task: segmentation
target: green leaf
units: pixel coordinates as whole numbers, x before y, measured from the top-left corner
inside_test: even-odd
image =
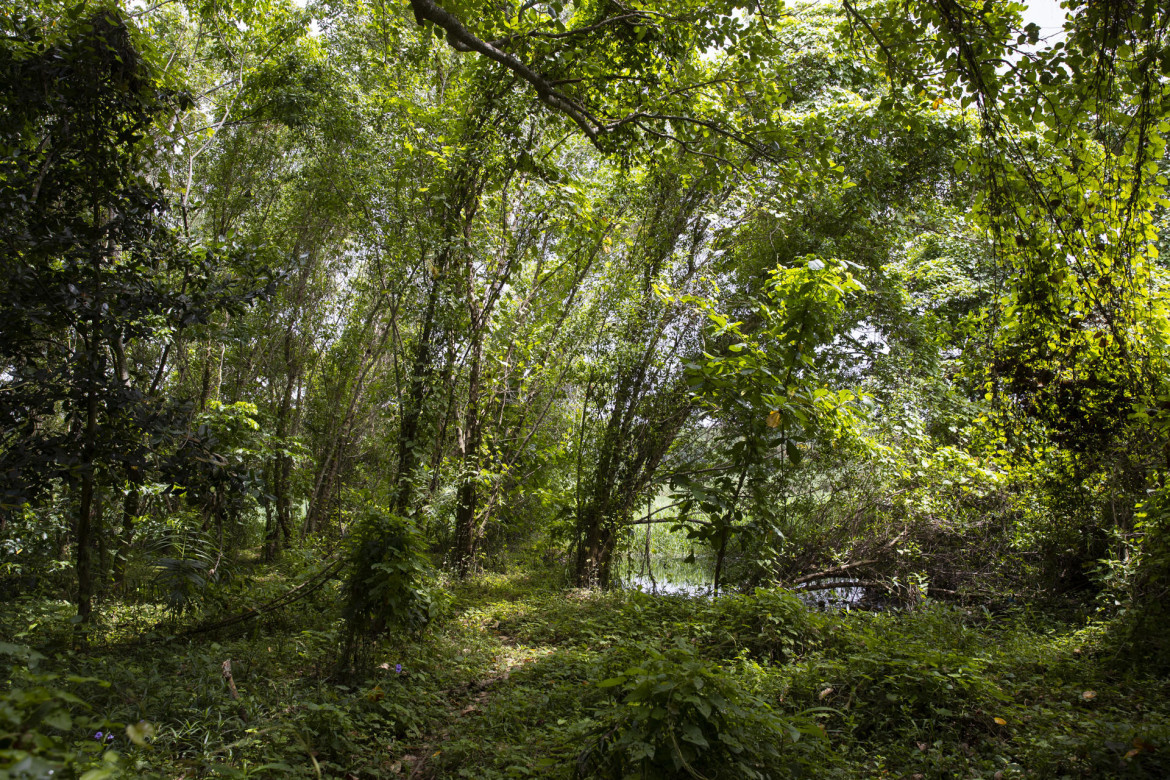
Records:
[[[45,724],[63,731],[70,729],[73,723],[70,715],[65,710],[55,710],[44,716],[43,721]]]
[[[689,724],[684,727],[682,735],[683,739],[691,743],[705,748],[710,746],[698,725],[694,724]]]

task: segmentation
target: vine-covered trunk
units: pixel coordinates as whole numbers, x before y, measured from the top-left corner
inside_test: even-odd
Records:
[[[95,493],[95,467],[94,458],[97,433],[98,402],[96,384],[92,376],[87,390],[83,456],[83,469],[81,477],[76,544],[77,607],[81,624],[88,624],[92,616],[92,601],[94,580],[93,563],[93,534],[95,523],[96,498]],[[96,362],[96,345],[89,344],[87,359],[91,361],[91,365]]]
[[[599,450],[593,482],[584,506],[580,507],[577,520],[579,540],[575,574],[577,585],[584,587],[609,587],[610,565],[615,539],[612,514],[612,504],[620,439],[621,420],[631,392],[628,382],[622,382],[619,391],[619,397],[615,400]]]
[[[417,466],[417,440],[425,402],[434,368],[431,356],[433,334],[441,285],[440,260],[436,260],[436,273],[431,280],[425,307],[421,332],[411,364],[410,380],[408,397],[403,407],[399,436],[396,480],[392,510],[396,514],[403,515],[409,512],[412,501],[414,471]],[[443,265],[447,254],[445,250],[439,254]]]

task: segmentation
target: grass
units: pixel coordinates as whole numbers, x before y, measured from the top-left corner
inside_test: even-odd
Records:
[[[582,768],[590,772],[589,750],[608,750],[629,768],[637,752],[694,738],[692,763],[709,759],[704,777],[719,773],[715,750],[698,730],[716,721],[701,690],[721,689],[732,714],[738,696],[773,719],[766,722],[725,717],[719,728],[736,731],[749,752],[762,750],[775,720],[780,756],[770,776],[960,778],[1170,777],[1170,682],[1119,664],[1112,654],[1110,624],[1071,624],[1023,611],[1001,615],[931,604],[913,612],[824,614],[807,611],[790,595],[768,591],[710,599],[564,589],[548,571],[520,571],[451,585],[454,601],[449,618],[423,633],[382,639],[369,649],[364,674],[355,678],[340,673],[337,655],[342,636],[335,590],[323,590],[293,610],[254,624],[241,636],[128,646],[126,640],[158,617],[147,605],[109,606],[104,626],[82,650],[73,648],[68,605],[42,598],[3,605],[0,632],[44,655],[33,672],[64,675],[48,683],[88,701],[94,720],[35,726],[83,759],[77,767],[108,766],[125,777],[570,778]],[[662,720],[636,720],[638,684],[652,679],[712,681],[687,695],[703,704],[677,708],[665,688]],[[257,568],[256,579],[272,590],[297,581],[298,568]],[[688,776],[663,768],[674,747],[636,764],[649,777]],[[139,746],[125,737],[124,725],[144,720],[156,727],[153,741]],[[92,737],[97,722],[115,726],[116,741],[98,745]],[[233,698],[222,664],[230,659],[239,699]],[[9,679],[9,697],[30,685],[20,675]],[[118,752],[117,764],[99,762],[105,747]],[[69,680],[65,675],[99,678],[111,686]]]

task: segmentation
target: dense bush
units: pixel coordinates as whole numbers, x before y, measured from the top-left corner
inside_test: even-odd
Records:
[[[922,614],[893,617],[880,616],[852,628],[854,646],[846,653],[832,653],[801,667],[794,679],[792,697],[798,701],[826,704],[842,712],[840,726],[860,740],[884,739],[891,734],[907,734],[916,739],[931,741],[943,731],[953,734],[985,733],[995,728],[995,718],[1002,713],[1007,698],[991,672],[992,660],[971,641],[975,633],[966,630],[956,616],[945,610],[930,610]],[[897,633],[888,628],[897,624]]]
[[[109,687],[109,683],[96,679],[37,672],[36,665],[44,656],[23,646],[0,643],[0,656],[8,656],[19,662],[10,672],[5,688],[0,690],[0,778],[25,779],[82,777],[86,780],[103,780],[118,773],[119,754],[110,748],[115,736],[107,720],[96,713],[74,690],[83,685]],[[136,727],[129,733],[141,740],[141,731]]]
[[[617,700],[601,717],[590,744],[578,757],[578,775],[614,778],[638,777],[647,780],[676,777],[758,779],[799,775],[818,751],[819,727],[807,717],[780,717],[763,699],[751,692],[743,677],[697,656],[692,648],[681,641],[664,653],[645,647],[646,661],[598,684],[598,688],[613,688]]]
[[[758,589],[753,594],[725,594],[709,602],[705,610],[707,619],[697,629],[700,641],[725,649],[746,650],[756,659],[776,663],[788,662],[804,654],[820,643],[827,621],[823,616],[811,612],[795,595],[782,590]]]
[[[393,629],[416,630],[428,625],[442,613],[448,601],[437,580],[437,575],[426,553],[427,545],[422,535],[410,520],[371,506],[364,509],[348,539],[346,553],[351,567],[345,586],[343,615],[348,627],[348,656],[353,656],[362,641],[379,636]]]

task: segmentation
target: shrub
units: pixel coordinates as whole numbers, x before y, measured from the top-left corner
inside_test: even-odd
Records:
[[[348,627],[350,656],[356,650],[359,639],[376,637],[392,629],[417,630],[429,624],[443,612],[449,600],[437,583],[436,573],[425,553],[425,541],[411,520],[387,512],[377,507],[369,507],[364,510],[348,540],[347,554],[351,568],[345,587],[344,615]]]
[[[968,645],[969,634],[955,616],[942,609],[915,615],[877,616],[854,637],[857,645],[844,654],[816,661],[800,669],[793,679],[792,698],[831,706],[845,713],[846,728],[859,740],[880,739],[891,734],[912,734],[917,738],[932,740],[937,733],[962,734],[966,732],[985,733],[995,729],[993,718],[1003,710],[1008,700],[992,673],[992,660]]]
[[[44,778],[81,776],[89,780],[101,780],[118,774],[119,753],[108,748],[114,737],[105,718],[93,714],[90,706],[67,688],[82,684],[110,685],[101,680],[31,671],[43,656],[23,646],[0,643],[0,656],[9,656],[21,662],[11,669],[5,690],[0,690],[0,778]]]
[[[726,668],[700,659],[689,646],[681,642],[665,653],[643,647],[648,660],[598,684],[598,688],[613,688],[618,701],[601,715],[588,747],[578,756],[577,768],[579,777],[640,778],[746,778],[760,780],[799,774],[819,741],[802,737],[820,737],[821,729],[807,717],[783,718]],[[746,664],[742,669],[747,675],[754,666]]]
[[[698,638],[705,644],[724,645],[731,641],[737,650],[747,650],[755,659],[776,663],[789,662],[811,650],[819,644],[825,618],[810,611],[793,593],[772,589],[757,589],[753,594],[724,594],[709,603],[706,635]]]

